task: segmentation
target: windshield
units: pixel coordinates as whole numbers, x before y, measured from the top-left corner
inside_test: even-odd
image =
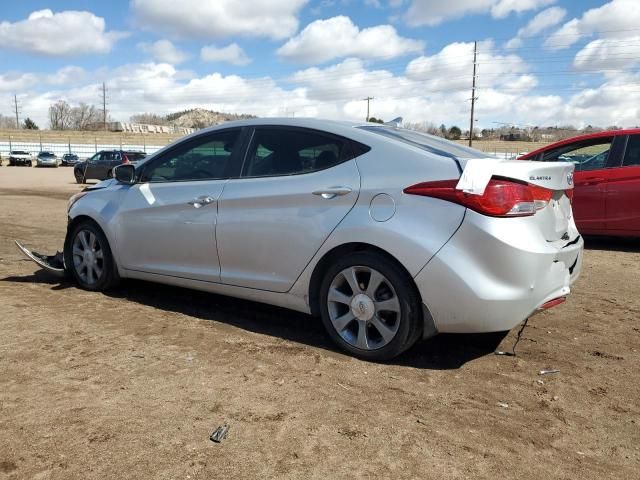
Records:
[[[456,143],[436,136],[402,128],[387,126],[361,126],[357,128],[392,138],[430,152],[437,155],[453,158],[491,158],[491,156],[481,151],[461,145]]]
[[[73,154],[66,154],[63,156],[67,159],[74,159],[78,158],[77,155]]]
[[[50,157],[55,155],[51,152],[41,152],[39,156],[46,157]]]
[[[11,154],[14,155],[29,155],[29,153],[25,151],[11,151]]]

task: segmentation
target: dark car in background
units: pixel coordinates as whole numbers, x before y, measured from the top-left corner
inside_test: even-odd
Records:
[[[73,166],[79,162],[79,159],[78,155],[71,153],[67,153],[62,156],[61,166]]]
[[[562,140],[521,156],[520,159],[547,162],[564,161],[575,164],[573,210],[575,222],[581,233],[591,235],[640,237],[640,129],[629,129],[598,132]]]
[[[85,183],[88,179],[104,180],[110,178],[114,167],[121,164],[128,163],[136,163],[146,157],[146,153],[140,151],[118,150],[104,150],[97,153],[93,156],[85,161],[79,162],[74,165],[74,177],[78,183]]]

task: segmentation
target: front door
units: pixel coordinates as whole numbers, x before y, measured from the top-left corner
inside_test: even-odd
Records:
[[[125,269],[206,281],[216,282],[220,281],[220,265],[217,253],[215,232],[219,197],[229,176],[236,175],[239,170],[236,147],[239,143],[240,129],[231,129],[201,135],[184,144],[180,144],[149,162],[142,171],[140,182],[128,188],[122,197],[117,224],[117,241],[121,264]]]
[[[604,231],[606,214],[605,205],[605,195],[607,183],[607,168],[613,157],[618,155],[618,149],[614,147],[614,137],[610,136],[582,140],[566,145],[545,153],[543,157],[543,161],[566,161],[575,164],[574,181],[574,195],[572,208],[576,224],[581,233],[596,234]]]
[[[217,231],[218,246],[221,262],[221,279],[223,283],[278,292],[288,291],[326,239],[354,205],[359,193],[360,179],[349,140],[307,129],[280,127],[260,127],[255,129],[246,157],[241,178],[231,179],[225,187],[219,202],[219,215]]]

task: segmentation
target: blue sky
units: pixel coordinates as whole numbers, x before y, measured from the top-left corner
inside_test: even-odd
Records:
[[[48,105],[61,98],[72,103],[98,103],[100,83],[107,82],[110,115],[120,121],[142,111],[164,113],[197,106],[239,113],[361,118],[366,107],[361,98],[373,95],[372,114],[386,119],[400,115],[411,121],[464,125],[468,115],[472,66],[471,42],[479,40],[478,95],[478,126],[491,127],[501,122],[518,124],[637,125],[639,118],[640,3],[636,0],[457,0],[451,3],[438,0],[258,0],[242,2],[227,0],[115,0],[107,2],[80,0],[28,0],[4,4],[0,16],[0,114],[9,115],[13,93],[19,96],[22,111],[46,126]]]

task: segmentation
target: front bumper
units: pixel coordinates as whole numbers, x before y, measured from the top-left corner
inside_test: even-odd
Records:
[[[502,219],[485,217],[472,211],[467,211],[465,219],[457,232],[417,276],[415,280],[424,302],[431,314],[438,332],[462,333],[475,333],[505,331],[511,329],[538,311],[540,307],[551,300],[568,295],[572,284],[576,281],[582,268],[583,248],[584,242],[572,225],[570,239],[548,243],[530,217]]]
[[[57,160],[53,161],[47,160],[42,160],[38,159],[37,161],[37,165],[40,166],[45,166],[56,167],[58,166],[58,162]]]
[[[17,166],[24,166],[28,165],[31,161],[30,159],[18,158],[9,158],[9,164]]]

